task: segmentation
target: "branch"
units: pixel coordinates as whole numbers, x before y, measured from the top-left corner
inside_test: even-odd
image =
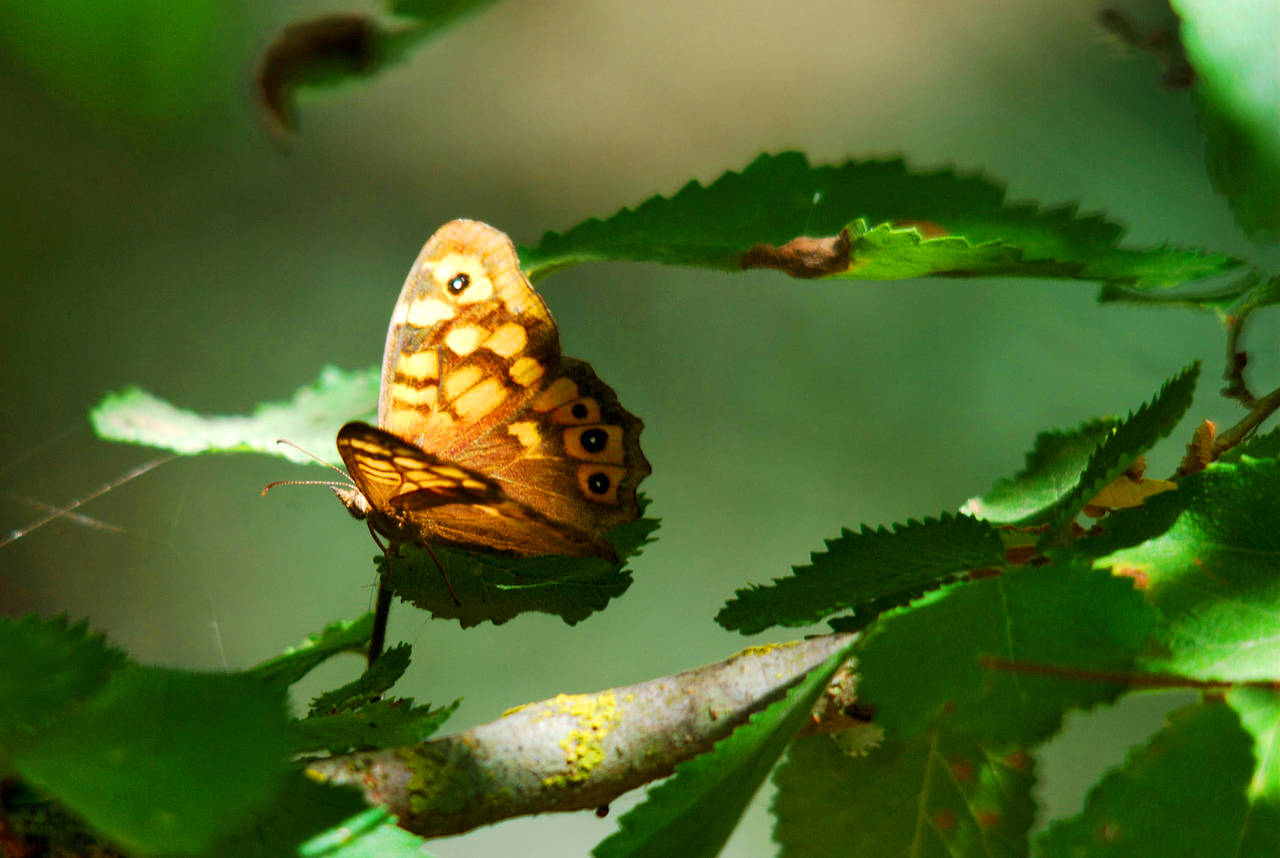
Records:
[[[1280,407],[1280,387],[1255,400],[1248,414],[1236,424],[1218,436],[1214,444],[1215,455],[1219,455],[1239,444],[1251,435],[1261,423]]]
[[[751,647],[719,663],[633,685],[589,694],[565,695],[512,709],[494,722],[413,746],[341,755],[312,763],[309,772],[326,781],[362,787],[369,803],[385,806],[406,830],[424,837],[452,835],[518,815],[605,807],[623,792],[669,775],[676,765],[706,751],[754,713],[780,698],[793,683],[853,638],[851,634],[832,634],[776,645]],[[866,723],[854,710],[854,673],[847,663],[830,684],[804,732],[829,732]]]

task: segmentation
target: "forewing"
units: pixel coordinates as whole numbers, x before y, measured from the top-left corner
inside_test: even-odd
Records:
[[[336,441],[338,450],[354,482],[374,510],[387,514],[452,505],[502,502],[507,499],[499,483],[483,475],[430,455],[388,432],[361,422],[350,422],[340,429]]]

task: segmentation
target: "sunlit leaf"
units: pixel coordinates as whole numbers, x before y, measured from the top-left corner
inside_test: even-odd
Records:
[[[587,261],[638,260],[736,271],[757,267],[779,268],[800,277],[824,276],[881,280],[934,274],[939,276],[1004,275],[1059,277],[1167,286],[1218,273],[1239,263],[1220,255],[1175,248],[1124,249],[1117,247],[1122,227],[1099,216],[1077,214],[1073,206],[1044,209],[1005,202],[1003,188],[982,176],[910,169],[901,161],[852,161],[833,166],[811,166],[803,153],[763,154],[741,172],[727,172],[706,186],[693,181],[671,197],[655,197],[607,218],[586,220],[563,233],[547,233],[536,247],[521,249],[522,265],[535,280],[563,267]]]
[[[186,455],[209,452],[256,452],[279,456],[298,462],[311,462],[308,456],[289,446],[276,443],[281,438],[323,457],[337,460],[335,442],[338,428],[349,420],[371,418],[376,406],[380,376],[374,371],[348,372],[327,366],[315,383],[300,388],[290,401],[258,405],[250,416],[207,416],[179,408],[136,387],[108,395],[91,410],[90,419],[96,434],[105,439],[162,448]]]
[[[1072,819],[1055,823],[1036,842],[1045,858],[1074,858],[1079,855],[1133,858],[1165,858],[1172,855],[1199,856],[1273,856],[1280,819],[1274,806],[1249,801],[1245,792],[1253,766],[1248,735],[1242,730],[1234,712],[1222,703],[1207,702],[1180,709],[1169,717],[1167,725],[1144,746],[1131,750],[1123,766],[1105,776],[1089,794],[1084,812]]]

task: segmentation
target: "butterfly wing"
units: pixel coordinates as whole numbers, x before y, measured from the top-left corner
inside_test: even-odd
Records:
[[[344,425],[337,436],[337,448],[356,486],[370,507],[365,513],[377,530],[395,541],[408,542],[426,541],[468,547],[479,545],[520,553],[581,555],[595,553],[591,538],[575,530],[556,526],[538,511],[507,496],[499,483],[480,473],[437,458],[383,430],[364,423],[354,422]]]
[[[432,529],[456,544],[501,547],[524,554],[560,553],[613,555],[604,535],[611,526],[639,517],[636,486],[650,470],[637,441],[643,423],[621,407],[615,394],[586,363],[561,356],[556,326],[545,304],[519,269],[515,248],[504,234],[475,220],[446,223],[426,244],[410,272],[393,313],[384,356],[379,423],[385,429],[439,461],[452,462],[494,480],[509,499],[542,517],[541,526],[528,514],[511,521],[455,506],[434,511]],[[563,537],[539,531],[563,529]],[[576,550],[562,550],[565,542],[575,543]]]

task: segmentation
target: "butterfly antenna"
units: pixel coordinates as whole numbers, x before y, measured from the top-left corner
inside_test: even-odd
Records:
[[[345,471],[293,442],[286,439],[277,439],[276,443],[291,447],[309,458],[315,462],[333,470],[343,478],[342,482],[314,480],[280,480],[271,482],[262,489],[262,495],[266,495],[269,490],[277,486],[286,485],[321,485],[333,488],[355,488],[354,483]]]
[[[349,479],[348,474],[342,469],[308,450],[289,440],[285,439],[277,439],[276,443],[288,446],[296,450],[309,458],[315,462],[329,468],[343,476],[345,479]]]
[[[269,490],[275,487],[283,485],[319,485],[337,488],[348,488],[354,485],[351,481],[344,482],[321,480],[278,480],[267,484],[262,490],[262,495],[266,495]]]

